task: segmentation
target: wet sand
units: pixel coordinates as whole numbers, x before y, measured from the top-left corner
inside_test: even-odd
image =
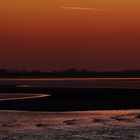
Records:
[[[30,112],[8,111],[0,111],[0,139],[5,140],[41,140],[113,140],[139,140],[140,138],[140,110],[131,110],[127,111],[125,110],[120,110],[122,111],[97,111],[75,112],[58,112],[60,113],[52,112]]]
[[[2,94],[1,99],[6,98],[10,100],[6,100],[0,101],[0,140],[140,140],[140,101],[139,103],[140,95],[140,90],[120,89],[98,89],[76,88],[41,88],[23,87],[25,88],[17,87],[0,87],[0,92],[6,92]],[[25,97],[25,93],[35,93],[31,96]],[[86,111],[88,110],[102,110],[100,111]],[[136,108],[139,110],[131,110]],[[10,94],[7,97],[6,93]],[[16,99],[11,100],[11,97]],[[81,112],[76,111],[81,109]],[[109,111],[110,110],[117,110],[115,111]],[[102,111],[107,109],[108,111]],[[51,96],[46,96],[49,94]],[[21,111],[14,111],[19,110]]]

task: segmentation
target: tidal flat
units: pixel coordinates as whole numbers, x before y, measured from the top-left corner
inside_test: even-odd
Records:
[[[70,112],[42,112],[20,111],[9,111],[4,110],[0,112],[0,139],[3,140],[113,140],[140,140],[140,110],[125,110],[103,111],[92,111]]]

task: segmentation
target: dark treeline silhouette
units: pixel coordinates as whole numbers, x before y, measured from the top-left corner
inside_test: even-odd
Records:
[[[101,78],[112,77],[117,77],[115,78],[120,77],[120,78],[123,77],[125,78],[129,77],[127,78],[135,77],[139,77],[140,79],[140,70],[136,70],[130,71],[132,70],[116,71],[105,72],[93,71],[89,71],[85,69],[80,70],[72,69],[58,71],[54,71],[50,72],[45,71],[33,70],[35,71],[22,70],[18,71],[20,70],[12,70],[0,69],[0,78],[8,78],[12,77],[11,78],[15,77],[20,78],[20,77],[39,78],[47,78],[64,77],[75,78],[73,77],[86,78],[99,78],[103,77]]]

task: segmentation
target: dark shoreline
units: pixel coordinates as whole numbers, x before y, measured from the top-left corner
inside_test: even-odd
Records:
[[[140,109],[140,89],[121,89],[101,88],[102,89],[96,88],[59,88],[33,87],[25,87],[5,86],[0,86],[0,92],[3,93],[25,93],[48,94],[52,96],[47,97],[32,99],[23,99],[8,101],[1,101],[0,104],[0,110],[13,110],[32,111],[74,111],[105,110],[111,110],[132,109]]]

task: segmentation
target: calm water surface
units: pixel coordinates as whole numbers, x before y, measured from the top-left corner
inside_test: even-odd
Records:
[[[29,86],[33,86],[50,87],[72,87],[89,88],[135,88],[140,89],[140,78],[54,78],[56,79],[45,78],[41,79],[37,78],[38,79],[0,79],[0,85],[14,85],[24,87]]]

